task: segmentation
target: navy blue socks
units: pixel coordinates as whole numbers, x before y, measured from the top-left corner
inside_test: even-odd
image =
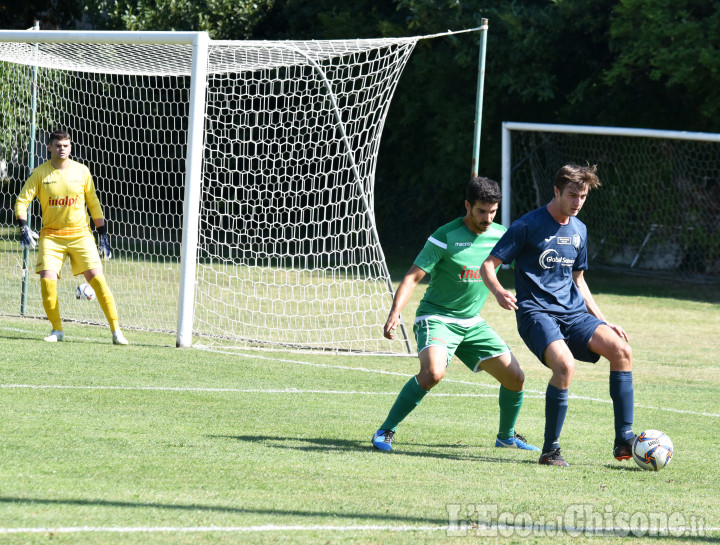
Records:
[[[625,441],[629,439],[633,436],[632,427],[634,411],[634,395],[632,371],[610,371],[609,384],[610,396],[613,402],[615,434],[617,440]]]
[[[543,452],[555,449],[559,447],[559,439],[568,409],[568,389],[559,389],[548,383],[546,392],[545,419],[546,417]]]

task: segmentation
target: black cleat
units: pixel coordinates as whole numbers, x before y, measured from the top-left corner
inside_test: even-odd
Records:
[[[630,439],[626,440],[621,440],[615,439],[613,450],[613,455],[617,460],[621,461],[630,459],[633,457],[632,452],[632,448],[636,437],[634,434]]]
[[[558,448],[547,451],[543,451],[537,464],[544,465],[552,465],[562,467],[569,467],[569,464],[565,461],[560,452],[561,448]]]

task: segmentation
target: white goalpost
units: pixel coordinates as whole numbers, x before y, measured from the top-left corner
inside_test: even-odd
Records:
[[[419,37],[363,40],[255,42],[213,41],[203,32],[0,31],[0,158],[4,217],[0,218],[0,275],[0,314],[17,315],[21,278],[29,283],[21,315],[44,317],[32,257],[23,265],[12,214],[14,199],[33,166],[46,160],[47,133],[58,127],[71,130],[74,158],[90,167],[107,218],[115,258],[104,265],[118,304],[122,327],[175,333],[177,346],[191,346],[194,335],[243,346],[295,348],[385,354],[413,353],[404,324],[396,342],[381,337],[394,292],[374,221],[374,177],[381,134],[396,84]],[[73,300],[76,283],[67,263],[58,286],[62,319],[104,324],[99,305]],[[40,228],[39,208],[30,209],[30,224]],[[36,149],[34,160],[27,161],[28,150]]]
[[[678,274],[712,278],[720,274],[720,134],[611,127],[504,122],[502,128],[502,223],[507,226],[523,214],[546,203],[551,199],[554,173],[566,163],[597,164],[602,187],[592,194],[590,204],[581,211],[580,217],[588,226],[590,237],[588,243],[589,257],[595,264],[621,269]]]

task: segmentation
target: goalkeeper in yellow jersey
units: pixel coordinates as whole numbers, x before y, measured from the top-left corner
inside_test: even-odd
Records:
[[[39,249],[36,271],[40,276],[42,300],[48,318],[52,325],[52,331],[44,340],[48,342],[62,341],[63,333],[57,294],[57,281],[66,256],[70,257],[73,275],[83,274],[96,293],[98,301],[110,325],[114,345],[128,345],[119,327],[116,304],[103,274],[101,255],[108,259],[112,257],[107,235],[107,227],[91,174],[87,167],[69,158],[72,146],[70,134],[66,131],[56,130],[50,134],[49,141],[50,160],[37,167],[26,182],[16,200],[15,211],[21,233],[22,247],[34,248],[39,238]],[[39,236],[27,224],[27,210],[35,196],[41,204],[43,227]],[[90,228],[87,209],[89,209],[99,236],[97,248]]]

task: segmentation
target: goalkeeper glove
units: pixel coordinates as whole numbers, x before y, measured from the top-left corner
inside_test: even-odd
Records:
[[[27,220],[23,220],[19,219],[18,221],[20,229],[21,243],[22,247],[24,248],[35,249],[39,235],[34,231],[27,225]]]
[[[100,227],[97,228],[98,234],[98,244],[99,254],[101,258],[106,259],[112,259],[112,253],[108,239],[107,230],[107,222]]]

